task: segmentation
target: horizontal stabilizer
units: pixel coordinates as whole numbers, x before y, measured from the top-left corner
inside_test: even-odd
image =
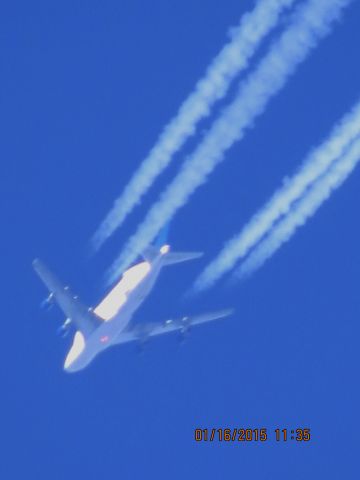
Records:
[[[163,256],[163,265],[172,265],[199,258],[199,257],[203,256],[203,252],[171,252],[168,245],[164,245],[160,248],[154,245],[150,245],[143,251],[142,255],[145,260],[151,263],[156,260],[159,256]]]
[[[169,252],[164,259],[164,265],[171,265],[184,262],[187,261],[193,260],[199,258],[203,256],[203,252]]]

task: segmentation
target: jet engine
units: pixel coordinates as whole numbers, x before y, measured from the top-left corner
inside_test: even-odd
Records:
[[[191,318],[187,316],[186,316],[184,317],[183,317],[179,320],[178,321],[180,325],[179,335],[179,339],[180,343],[183,343],[189,335],[191,327]]]
[[[54,295],[55,294],[51,293],[41,302],[40,306],[43,310],[48,311],[50,311],[52,308],[54,304]]]
[[[69,334],[71,323],[71,319],[69,318],[67,318],[63,324],[58,328],[57,333],[57,334],[63,338],[64,338]]]

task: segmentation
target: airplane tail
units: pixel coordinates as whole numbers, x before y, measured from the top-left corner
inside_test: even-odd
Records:
[[[195,259],[201,257],[203,254],[203,252],[171,252],[168,244],[169,226],[169,221],[162,229],[152,245],[150,245],[146,248],[142,254],[143,258],[151,263],[160,255],[164,255],[163,265],[171,265]]]
[[[164,245],[160,248],[153,245],[147,247],[144,251],[142,255],[145,260],[151,263],[157,258],[161,255],[163,255],[163,265],[171,265],[195,259],[201,257],[203,254],[203,252],[171,252],[169,245]]]

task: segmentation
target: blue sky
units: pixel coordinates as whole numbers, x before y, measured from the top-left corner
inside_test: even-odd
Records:
[[[31,270],[32,258],[39,256],[91,306],[104,294],[102,275],[152,204],[220,110],[219,106],[135,211],[95,258],[88,258],[88,240],[160,133],[226,40],[228,30],[254,2],[202,0],[98,2],[6,2],[0,9],[2,172],[0,184],[3,225],[2,307],[0,472],[3,478],[153,478],[218,478],[227,475],[255,478],[356,478],[359,390],[357,386],[360,303],[358,294],[360,230],[355,211],[360,199],[358,169],[313,218],[257,273],[231,290],[218,286],[192,301],[182,301],[182,294],[229,237],[238,231],[281,183],[284,177],[293,173],[311,147],[317,145],[359,98],[360,72],[356,50],[359,40],[360,4],[353,2],[343,19],[300,68],[241,143],[234,145],[224,162],[172,221],[170,239],[174,249],[205,250],[204,259],[163,271],[156,290],[138,314],[137,321],[158,321],[170,316],[232,306],[237,310],[234,317],[195,330],[182,346],[175,336],[153,339],[141,356],[133,344],[109,351],[78,375],[66,375],[61,369],[69,341],[55,336],[63,316],[56,309],[48,315],[37,308],[47,292]],[[194,427],[224,427],[311,428],[313,438],[309,444],[283,443],[248,444],[194,443]],[[267,50],[265,44],[253,64]]]

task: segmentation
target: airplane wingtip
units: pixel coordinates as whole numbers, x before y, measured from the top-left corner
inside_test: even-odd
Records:
[[[35,268],[38,264],[39,266],[40,261],[39,258],[35,258],[32,262],[32,266]]]

